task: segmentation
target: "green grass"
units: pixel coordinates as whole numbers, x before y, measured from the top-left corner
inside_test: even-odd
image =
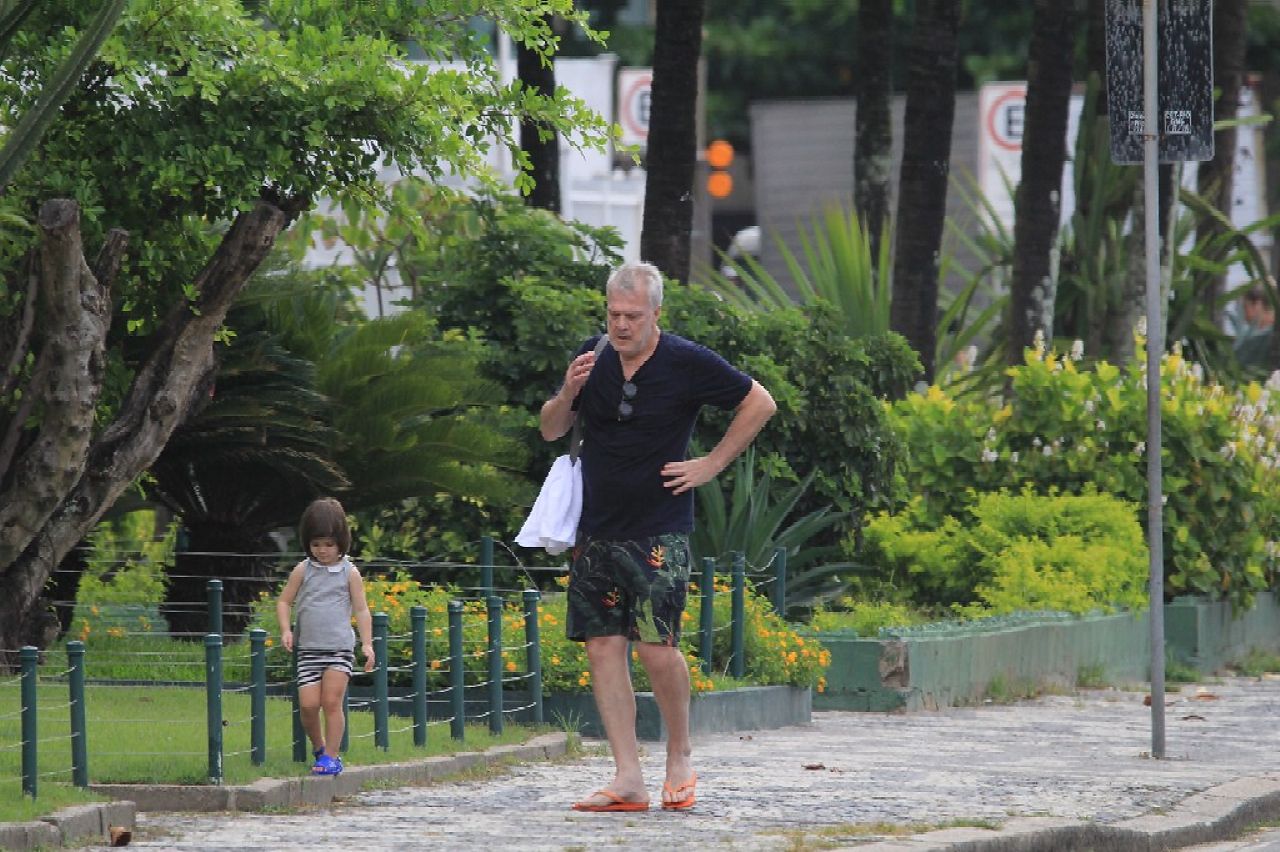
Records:
[[[208,784],[205,690],[179,687],[88,686],[86,701],[89,776],[92,783],[141,783]],[[39,684],[39,776],[36,802],[21,792],[21,723],[17,713],[19,691],[13,678],[0,679],[0,822],[35,818],[66,805],[93,799],[72,787],[67,686],[55,683]],[[308,775],[309,763],[293,763],[291,707],[288,699],[267,699],[266,763],[254,767],[250,757],[250,702],[246,693],[223,693],[224,784],[244,784],[260,778]],[[452,739],[448,722],[429,724],[426,748],[414,746],[410,718],[391,716],[389,746],[385,752],[373,745],[373,714],[356,710],[349,715],[351,748],[342,755],[350,766],[397,762],[525,741],[536,732],[530,727],[507,724],[501,737],[491,736],[486,723],[468,725],[461,745]]]
[[[1237,662],[1234,667],[1242,676],[1259,677],[1267,673],[1280,672],[1280,656],[1254,648],[1250,650],[1244,659]]]

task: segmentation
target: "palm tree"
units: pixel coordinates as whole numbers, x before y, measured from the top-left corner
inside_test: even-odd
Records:
[[[904,127],[904,149],[900,170],[898,212],[895,230],[894,275],[891,310],[891,327],[903,335],[919,354],[927,380],[934,378],[940,254],[948,181],[958,56],[957,37],[961,14],[961,0],[919,0],[909,49],[906,112]]]
[[[856,114],[854,168],[855,187],[854,207],[861,221],[867,224],[871,239],[871,256],[878,256],[880,243],[887,228],[891,210],[890,197],[892,128],[890,119],[893,0],[861,0],[858,11],[857,30]]]
[[[653,263],[669,278],[687,282],[690,266],[690,232],[692,224],[692,194],[697,141],[696,105],[698,96],[698,62],[700,57],[705,0],[657,0],[655,28],[650,123],[646,161],[647,173],[641,243],[641,258]]]
[[[1054,307],[1056,295],[1056,270],[1051,268],[1051,252],[1059,230],[1062,176],[1066,153],[1066,135],[1077,19],[1073,4],[1059,0],[1036,0],[1029,54],[1025,127],[1022,150],[1021,179],[1017,192],[1014,232],[1015,243],[1010,298],[1009,344],[1005,354],[1010,365],[1022,364],[1024,348],[1031,346],[1037,331],[1052,340]]]
[[[236,332],[220,358],[215,385],[207,388],[208,401],[196,416],[177,429],[150,471],[155,480],[151,495],[182,518],[183,533],[170,577],[163,609],[172,631],[192,638],[207,632],[204,603],[209,579],[222,579],[227,632],[238,632],[247,622],[249,604],[278,565],[278,547],[268,535],[276,528],[294,524],[308,502],[316,496],[344,490],[350,483],[333,460],[332,449],[338,436],[330,424],[330,401],[316,389],[315,364],[284,349],[260,304],[242,299],[228,315],[228,326]],[[271,279],[258,279],[256,290],[270,289]]]
[[[337,494],[350,513],[411,497],[446,492],[496,503],[515,503],[524,497],[529,485],[506,469],[521,462],[520,447],[476,412],[501,400],[500,390],[478,377],[479,344],[439,339],[434,323],[421,312],[347,323],[341,296],[296,274],[260,276],[229,324],[236,333],[221,363],[212,398],[199,414],[175,433],[153,470],[156,497],[181,516],[187,539],[176,558],[165,607],[172,631],[195,636],[205,631],[203,602],[208,579],[222,579],[227,632],[238,632],[248,618],[246,603],[261,590],[261,579],[275,574],[279,559],[271,531],[294,524],[308,501],[321,494]]]

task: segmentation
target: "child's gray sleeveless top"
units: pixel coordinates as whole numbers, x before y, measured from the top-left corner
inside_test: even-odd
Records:
[[[297,647],[301,649],[351,651],[354,645],[355,637],[351,626],[352,606],[349,585],[349,571],[354,567],[345,556],[333,566],[324,566],[307,557],[305,575],[295,603],[297,630]]]

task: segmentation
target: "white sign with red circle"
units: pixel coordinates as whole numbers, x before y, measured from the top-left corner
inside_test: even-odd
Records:
[[[1013,224],[1013,191],[1020,180],[1023,133],[1025,128],[1026,82],[991,82],[982,86],[979,92],[978,181],[982,193],[998,220],[1008,228]],[[1083,96],[1075,93],[1070,101],[1066,144],[1068,155],[1073,151]],[[1064,170],[1062,194],[1059,199],[1064,216],[1074,205],[1073,184],[1069,162]]]
[[[652,77],[652,69],[645,67],[621,67],[618,74],[617,100],[619,124],[621,128],[621,143],[631,145],[637,145],[643,148],[648,138]]]

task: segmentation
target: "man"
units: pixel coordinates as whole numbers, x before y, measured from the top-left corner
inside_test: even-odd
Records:
[[[1262,286],[1256,285],[1247,290],[1242,300],[1244,326],[1237,336],[1234,345],[1234,351],[1240,364],[1248,368],[1255,367],[1264,368],[1268,366],[1272,329],[1275,317],[1274,308]]]
[[[771,396],[762,386],[708,349],[658,328],[664,289],[661,274],[650,263],[620,267],[606,285],[608,343],[597,359],[594,350],[598,337],[585,342],[567,368],[561,389],[541,408],[540,430],[544,440],[556,440],[570,430],[576,416],[583,418],[583,505],[569,581],[568,636],[585,642],[595,700],[615,762],[615,777],[606,787],[573,805],[577,811],[635,811],[649,808],[635,731],[636,704],[627,661],[628,641],[635,641],[668,733],[662,808],[681,811],[694,805],[696,776],[692,766],[689,727],[690,680],[687,664],[678,646],[689,575],[688,535],[693,526],[693,489],[712,480],[742,452],[777,409]],[[735,410],[724,436],[707,455],[686,460],[693,425],[703,404]]]

